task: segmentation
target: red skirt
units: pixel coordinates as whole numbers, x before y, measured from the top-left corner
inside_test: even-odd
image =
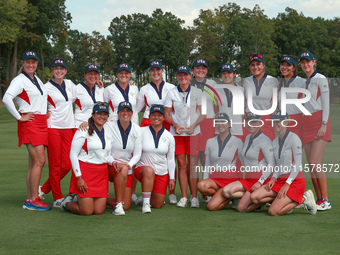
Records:
[[[295,123],[294,121],[290,121],[292,122],[288,125],[297,125],[294,127],[288,127],[288,130],[298,135],[301,141],[302,141],[303,137],[302,136],[302,113],[298,113],[300,114],[295,114],[289,115],[289,119],[292,119],[296,121],[298,123]]]
[[[316,138],[319,129],[320,129],[322,121],[322,111],[317,111],[319,112],[312,113],[312,115],[304,115],[302,119],[303,121],[303,144],[304,144],[322,139],[326,141],[331,142],[331,135],[330,137],[331,131],[331,127],[329,119],[327,122],[327,127],[325,135],[321,138]]]
[[[287,192],[287,196],[300,205],[305,191],[306,186],[306,182],[304,176],[302,172],[301,171],[291,184]],[[290,174],[284,174],[279,177],[276,182],[272,188],[272,190],[278,193],[283,185],[287,182],[286,181]]]
[[[239,180],[246,190],[252,193],[251,189],[254,184],[259,180],[262,175],[262,172],[247,172],[245,176],[245,179],[241,179]],[[264,185],[269,181],[271,177],[268,177],[266,181],[265,181],[263,185]]]
[[[156,193],[164,195],[166,195],[168,185],[169,181],[169,175],[167,174],[163,175],[159,175],[155,174],[154,184],[153,186],[152,193]],[[141,169],[146,166],[141,166],[135,169],[135,175],[136,179],[140,182],[142,182],[142,179],[140,173]]]
[[[69,192],[78,194],[80,198],[91,197],[108,197],[109,189],[108,185],[109,181],[109,175],[108,168],[106,163],[98,165],[90,163],[86,163],[79,160],[80,167],[82,174],[81,178],[87,183],[88,191],[84,194],[80,193],[77,186],[77,182],[76,178],[72,178],[71,186]]]
[[[31,123],[30,121],[24,122],[18,121],[18,128],[17,130],[19,142],[18,145],[20,148],[22,144],[31,144],[34,146],[40,145],[44,145],[47,146],[48,144],[48,133],[47,118],[45,114],[34,114],[34,119]],[[25,115],[28,113],[23,113],[25,114],[21,114],[21,115]]]
[[[206,148],[206,144],[207,140],[214,137],[215,135],[215,127],[213,126],[214,122],[214,119],[212,118],[206,118],[200,123],[200,127],[201,133],[199,140],[199,146],[198,151],[202,151],[204,152]]]
[[[242,180],[243,179],[233,178],[209,178],[213,181],[220,187],[222,188],[229,184],[233,182]]]

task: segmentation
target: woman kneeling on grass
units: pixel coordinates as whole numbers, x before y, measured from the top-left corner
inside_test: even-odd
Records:
[[[230,124],[228,115],[225,113],[219,113],[215,115],[215,128],[219,134],[218,136],[208,139],[206,145],[205,154],[206,160],[205,171],[203,171],[203,180],[200,181],[197,186],[203,196],[212,196],[208,203],[207,208],[212,211],[221,210],[229,203],[230,199],[225,198],[222,193],[222,188],[231,183],[242,179],[242,173],[236,168],[236,160],[241,156],[243,145],[242,140],[230,134]],[[219,167],[223,170],[218,171]],[[210,170],[217,170],[213,172]]]
[[[150,119],[152,125],[141,128],[143,139],[142,146],[143,152],[140,161],[136,164],[135,174],[136,178],[142,183],[142,198],[143,202],[142,213],[151,213],[151,206],[155,208],[162,208],[165,198],[167,188],[169,184],[169,190],[173,190],[175,186],[175,140],[172,134],[164,128],[163,123],[165,116],[164,105],[153,105],[150,109],[149,119]]]
[[[106,128],[106,124],[109,114],[109,106],[107,103],[97,102],[94,106],[92,116],[89,120],[89,126],[88,131],[79,130],[75,133],[71,146],[70,157],[74,173],[77,180],[71,183],[70,191],[76,193],[78,197],[67,196],[61,204],[61,211],[69,210],[74,213],[86,216],[94,214],[99,215],[104,212],[108,195],[108,179],[109,181],[107,162],[113,163],[113,159],[110,155],[112,144],[112,132],[110,132],[110,128]]]
[[[302,203],[304,204],[306,210],[310,211],[311,215],[317,213],[316,205],[313,194],[311,190],[305,191],[306,184],[304,176],[302,172],[302,144],[300,138],[294,133],[289,131],[283,123],[289,119],[288,115],[281,115],[281,111],[277,110],[270,119],[274,120],[273,125],[275,130],[279,135],[273,142],[274,153],[276,164],[273,175],[269,182],[265,185],[261,186],[263,182],[271,173],[271,171],[266,172],[253,187],[254,191],[251,195],[251,201],[255,204],[262,204],[273,201],[268,211],[269,214],[273,216],[280,216],[292,212],[293,208]]]

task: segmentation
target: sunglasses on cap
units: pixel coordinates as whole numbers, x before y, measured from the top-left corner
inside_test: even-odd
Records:
[[[254,54],[250,56],[249,61],[250,62],[254,59],[258,59],[259,58],[263,59],[262,55],[258,54]]]
[[[98,102],[93,105],[95,106],[107,106],[108,108],[109,104],[110,103],[104,102]]]

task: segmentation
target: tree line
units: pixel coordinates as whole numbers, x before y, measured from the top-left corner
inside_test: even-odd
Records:
[[[251,54],[258,53],[265,58],[266,72],[276,77],[280,77],[279,64],[280,57],[285,54],[295,55],[297,59],[301,52],[312,51],[317,58],[317,69],[326,76],[335,78],[340,76],[340,18],[327,19],[307,17],[293,9],[288,7],[274,18],[270,19],[259,5],[255,5],[253,9],[242,8],[235,3],[229,3],[209,10],[201,10],[192,27],[184,27],[185,22],[171,13],[157,9],[150,15],[138,13],[113,18],[108,29],[110,35],[104,36],[95,30],[90,34],[70,29],[72,14],[66,11],[65,0],[8,0],[0,2],[0,75],[2,95],[20,67],[22,54],[26,50],[35,50],[39,56],[38,76],[45,82],[51,77],[50,64],[55,57],[62,57],[67,61],[68,69],[67,77],[76,83],[82,81],[85,65],[91,61],[99,65],[104,82],[108,84],[114,81],[117,65],[127,61],[133,69],[133,80],[139,87],[150,81],[148,70],[149,60],[161,59],[165,70],[166,80],[175,83],[175,74],[177,66],[183,64],[190,64],[198,57],[204,58],[209,62],[209,77],[219,77],[221,64],[232,62],[241,77],[249,76],[248,59]],[[303,76],[302,71],[298,75]]]

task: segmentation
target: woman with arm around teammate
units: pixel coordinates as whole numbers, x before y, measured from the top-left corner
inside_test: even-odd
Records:
[[[242,174],[236,166],[236,161],[241,155],[243,144],[242,140],[236,137],[231,135],[230,130],[231,123],[228,115],[224,113],[219,113],[215,115],[215,127],[219,134],[218,136],[208,139],[205,152],[206,158],[206,163],[203,173],[203,179],[198,184],[198,189],[203,196],[208,196],[212,197],[209,201],[207,206],[209,210],[214,211],[221,210],[229,203],[230,199],[225,198],[222,193],[222,189],[228,184],[242,179]]]
[[[262,56],[258,54],[252,54],[249,59],[249,67],[250,71],[253,75],[249,77],[245,78],[243,83],[244,91],[245,98],[247,103],[245,112],[247,113],[252,112],[248,105],[252,105],[256,110],[268,110],[274,107],[273,112],[276,108],[277,105],[273,106],[273,89],[275,89],[279,86],[277,79],[265,73],[265,64],[264,60]],[[261,115],[261,119],[264,123],[262,129],[263,134],[272,140],[275,138],[275,134],[271,125],[271,121],[265,121],[273,115],[268,114],[266,115]],[[244,128],[244,132],[245,136],[249,134],[246,128]]]
[[[263,123],[261,116],[251,113],[247,113],[245,121],[246,121],[247,128],[250,134],[246,137],[242,152],[243,165],[242,169],[245,173],[245,178],[229,184],[223,188],[223,194],[226,199],[240,199],[236,209],[240,212],[250,212],[260,207],[256,204],[253,204],[250,198],[251,193],[258,188],[255,184],[256,184],[261,176],[265,173],[269,173],[267,177],[271,174],[268,169],[274,165],[274,158],[272,144],[271,140],[261,132],[261,126]],[[265,182],[267,178],[262,178],[261,183]]]
[[[176,77],[179,83],[179,85],[169,91],[165,103],[165,120],[172,126],[170,130],[175,139],[176,144],[175,153],[178,166],[178,177],[182,194],[182,197],[177,204],[178,207],[186,207],[188,202],[187,187],[188,181],[192,196],[191,207],[195,208],[199,208],[199,202],[197,195],[198,171],[196,173],[196,167],[198,163],[198,147],[200,136],[200,128],[199,124],[204,120],[205,115],[201,115],[201,98],[202,92],[196,88],[191,86],[189,82],[191,78],[189,66],[183,65],[177,68],[177,73]],[[172,108],[173,110],[172,116],[170,115]]]
[[[321,211],[332,209],[328,196],[326,175],[322,168],[321,162],[328,141],[331,142],[331,127],[329,119],[330,106],[329,95],[329,85],[326,77],[315,70],[316,61],[313,54],[310,52],[305,52],[300,55],[300,66],[307,76],[306,87],[311,93],[311,99],[303,105],[307,108],[306,109],[313,115],[303,115],[303,137],[302,141],[309,167],[315,192],[317,197],[317,209]]]
[[[138,86],[130,85],[131,69],[130,65],[127,63],[123,63],[118,65],[117,70],[117,81],[113,84],[106,87],[104,91],[104,101],[109,103],[110,107],[110,114],[109,121],[113,121],[118,119],[118,107],[119,103],[124,101],[129,102],[132,106],[133,112],[132,121],[138,125],[139,125],[138,116],[138,111],[137,113],[136,108],[138,93]]]
[[[22,207],[25,209],[42,211],[51,209],[51,207],[42,202],[38,194],[39,184],[43,167],[46,161],[45,154],[45,148],[48,144],[48,133],[46,116],[47,104],[47,93],[42,83],[38,77],[34,75],[38,65],[38,59],[36,53],[32,51],[27,51],[23,54],[22,63],[22,72],[16,77],[12,81],[3,98],[3,102],[8,110],[18,121],[18,129],[19,147],[23,144],[25,144],[29,154],[29,163],[26,177],[27,193],[27,198]],[[13,99],[15,99],[19,107],[18,111],[15,107]]]
[[[77,201],[75,202],[73,197],[70,195],[65,198],[61,204],[60,208],[62,211],[69,210],[76,214],[87,216],[94,214],[99,215],[104,212],[108,195],[108,180],[109,180],[107,164],[112,164],[113,159],[110,155],[112,144],[112,134],[107,126],[107,121],[109,113],[109,107],[107,103],[97,102],[94,106],[92,116],[89,120],[89,127],[87,131],[77,130],[73,138],[70,153],[70,157],[73,169],[76,179],[71,183],[72,189],[76,191]]]
[[[70,153],[71,144],[74,133],[76,131],[73,113],[73,95],[75,87],[72,81],[64,78],[67,73],[66,63],[64,59],[60,58],[55,58],[52,63],[52,70],[53,78],[48,83],[44,84],[48,94],[48,106],[49,118],[47,119],[48,127],[48,147],[47,147],[49,167],[49,177],[40,190],[43,194],[40,193],[41,196],[52,191],[54,201],[53,206],[55,207],[59,207],[63,199],[63,195],[61,189],[60,182],[69,171],[72,168],[69,155]]]
[[[150,113],[149,118],[152,125],[141,128],[143,137],[143,150],[141,158],[136,167],[135,171],[135,175],[142,185],[142,194],[143,202],[142,213],[151,213],[151,206],[154,208],[162,208],[165,199],[167,187],[169,184],[169,189],[173,190],[175,183],[175,141],[173,136],[170,132],[166,130],[162,124],[165,118],[164,115],[165,114],[163,105],[153,105],[150,109]]]
[[[276,163],[274,168],[273,175],[269,182],[265,185],[258,188],[251,195],[251,200],[253,203],[258,205],[273,201],[269,209],[268,213],[273,216],[280,216],[286,214],[298,205],[303,203],[306,209],[310,211],[311,215],[317,213],[314,197],[311,190],[305,191],[306,184],[304,176],[302,172],[302,144],[300,138],[295,133],[291,132],[284,126],[288,124],[283,122],[289,119],[288,115],[281,115],[281,111],[279,110],[272,115],[274,129],[279,135],[273,142],[274,154]],[[256,186],[260,186],[262,178],[261,177]]]

